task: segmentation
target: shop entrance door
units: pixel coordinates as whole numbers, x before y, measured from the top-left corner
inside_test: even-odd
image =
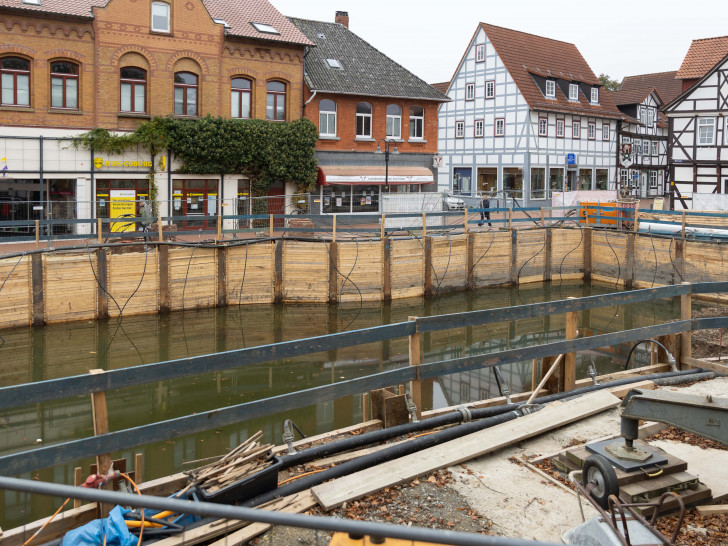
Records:
[[[181,230],[207,230],[216,229],[217,203],[218,194],[217,181],[213,180],[175,180],[173,192],[174,216],[183,216]]]

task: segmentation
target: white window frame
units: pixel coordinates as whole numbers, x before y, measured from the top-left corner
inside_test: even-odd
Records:
[[[410,129],[410,140],[424,140],[424,108],[417,105],[414,105],[410,107],[409,121]],[[421,108],[421,115],[413,114],[413,108]]]
[[[564,138],[565,136],[565,120],[563,119],[557,119],[556,122],[556,137],[559,138]]]
[[[596,124],[593,122],[589,122],[588,125],[588,139],[591,140],[595,140],[596,138]]]
[[[539,117],[538,122],[538,135],[540,136],[547,137],[548,135],[548,118],[544,117]]]
[[[659,156],[659,142],[657,141],[652,141],[651,144],[651,155],[654,156]]]
[[[621,186],[625,186],[629,184],[629,171],[626,169],[621,169],[620,172],[620,184]]]
[[[579,85],[575,83],[570,83],[569,86],[569,100],[572,101],[578,101],[579,99]]]
[[[572,139],[579,139],[581,138],[580,133],[581,135],[581,124],[580,120],[573,120],[572,123]]]
[[[728,117],[725,118],[724,133],[723,131],[724,139],[724,144],[727,145],[728,145]]]
[[[400,106],[395,104],[391,104],[387,106],[387,112],[390,107],[395,107],[399,108],[399,114],[393,114],[387,113],[386,118],[386,137],[388,138],[401,139],[402,135],[401,132],[402,110]]]
[[[646,125],[647,123],[647,108],[645,107],[641,107],[640,110],[640,120],[641,124]]]
[[[647,114],[647,124],[650,129],[654,126],[654,113],[653,109],[649,108]]]
[[[484,137],[484,120],[482,119],[476,119],[474,122],[474,137],[476,138],[480,138]]]
[[[168,2],[156,1],[151,2],[150,27],[153,32],[171,33],[171,6]],[[157,14],[157,17],[166,17],[166,28],[158,27],[155,26],[155,8],[166,8],[166,15]]]
[[[716,117],[699,117],[697,124],[697,132],[696,137],[698,146],[711,146],[715,145],[716,121]],[[711,131],[708,134],[707,130]]]
[[[463,121],[456,121],[455,124],[455,138],[460,139],[460,138],[464,138],[464,134],[465,122]]]
[[[495,97],[495,81],[493,80],[489,80],[485,82],[485,97],[486,99],[490,99]]]
[[[505,136],[505,118],[496,118],[494,121],[494,136],[498,137],[503,136]],[[499,129],[500,126],[500,131]]]
[[[602,141],[606,141],[610,140],[610,125],[606,123],[605,122],[602,126]]]
[[[547,79],[545,85],[545,96],[548,98],[555,98],[556,94],[556,81]]]
[[[592,87],[591,90],[591,95],[590,99],[592,104],[598,104],[599,102],[599,88],[597,87]]]
[[[465,90],[465,99],[466,101],[470,101],[474,100],[475,96],[475,83],[466,83]]]
[[[319,110],[319,137],[336,137],[337,131],[337,115],[338,105],[334,100],[326,99],[333,103],[334,107],[334,111],[325,111]],[[322,125],[326,125],[326,127],[330,129],[333,124],[333,132],[329,130],[325,132],[321,130]],[[319,107],[322,105],[319,102]]]
[[[372,132],[372,107],[370,103],[362,102],[357,104],[356,108],[358,109],[359,104],[363,104],[369,107],[369,113],[364,113],[356,112],[355,138],[362,139],[367,139],[371,138]],[[368,124],[369,131],[365,135],[364,133],[360,134],[358,132],[361,117],[361,125],[363,130]]]
[[[486,44],[476,44],[475,49],[475,62],[484,62],[485,60],[485,52]]]
[[[657,171],[655,170],[651,170],[649,176],[649,187],[652,189],[656,189],[658,180],[657,179]]]

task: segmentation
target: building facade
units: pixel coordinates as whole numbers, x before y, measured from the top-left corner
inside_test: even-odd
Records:
[[[52,213],[81,218],[109,216],[109,203],[118,192],[138,201],[150,198],[149,170],[153,167],[158,201],[165,203],[159,213],[171,216],[217,215],[223,200],[234,200],[250,192],[248,180],[241,176],[193,176],[177,174],[175,161],[163,154],[155,158],[155,165],[146,149],[113,158],[71,148],[68,139],[96,127],[119,132],[134,130],[141,121],[167,115],[193,120],[207,115],[289,121],[302,117],[303,56],[310,42],[266,0],[240,3],[229,0],[42,0],[7,0],[0,8],[0,68],[3,84],[0,99],[0,147],[6,171],[0,186],[0,199],[41,204],[31,214],[37,218]],[[52,202],[67,202],[67,208]]]
[[[617,124],[623,117],[608,94],[603,92],[599,81],[574,45],[482,23],[478,27],[455,72],[446,93],[453,101],[441,105],[439,111],[439,153],[443,159],[438,174],[439,188],[466,194],[486,192],[535,206],[550,206],[553,194],[581,190],[614,190],[616,183]]]
[[[335,23],[296,19],[290,19],[316,46],[307,53],[305,64],[305,116],[319,127],[316,155],[319,164],[318,191],[321,213],[383,212],[381,200],[386,193],[434,191],[436,178],[433,159],[437,152],[437,107],[448,98],[402,67],[349,30],[347,12],[337,12]]]

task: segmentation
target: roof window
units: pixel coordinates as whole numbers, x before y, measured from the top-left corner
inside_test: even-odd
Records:
[[[265,23],[255,22],[251,22],[251,24],[258,32],[270,34],[275,34],[279,35],[280,33],[276,28],[269,24]]]
[[[213,18],[213,22],[217,24],[221,24],[226,28],[230,28],[230,26],[224,19],[218,18]]]
[[[323,33],[318,33],[317,36],[320,39],[326,39],[326,35]]]
[[[24,4],[37,5],[41,5],[41,0],[22,0],[23,5]]]
[[[343,68],[339,60],[327,58],[326,61],[328,67],[333,69],[342,70]]]

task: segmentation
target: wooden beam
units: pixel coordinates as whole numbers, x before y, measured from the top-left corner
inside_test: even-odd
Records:
[[[715,362],[699,359],[695,359],[691,357],[683,357],[681,360],[682,367],[691,368],[700,368],[714,372],[723,375],[728,375],[728,366]]]
[[[105,319],[109,317],[108,310],[108,264],[107,253],[105,249],[101,248],[96,251],[96,262],[97,260],[96,270],[97,284],[98,318]]]
[[[80,486],[84,483],[83,476],[83,467],[74,467],[74,486]],[[82,505],[82,501],[79,499],[74,499],[74,508],[78,508]]]
[[[707,516],[728,514],[728,505],[723,504],[721,505],[709,505],[697,506],[696,509],[699,514],[703,516]]]
[[[328,279],[328,303],[334,303],[338,302],[339,293],[338,284],[338,245],[335,239],[328,243],[329,249],[328,254],[329,258],[328,271],[329,272]]]
[[[32,254],[31,259],[32,300],[32,326],[40,326],[45,323],[44,294],[44,283],[43,258],[43,254]]]
[[[466,461],[600,412],[620,405],[619,399],[605,391],[597,391],[567,402],[552,404],[538,412],[429,448],[317,486],[312,489],[313,496],[324,509],[330,510],[342,504],[407,481],[430,472]]]
[[[160,245],[157,250],[159,262],[159,277],[160,313],[169,313],[171,309],[170,280],[169,267],[169,247],[165,245]]]
[[[135,462],[134,466],[135,472],[135,481],[138,485],[142,483],[143,479],[143,454],[138,452],[135,456]]]
[[[433,274],[432,251],[432,239],[429,237],[424,237],[424,254],[423,258],[424,262],[424,295],[428,297],[433,295]]]
[[[106,399],[106,393],[104,391],[91,393],[93,427],[94,431],[94,435],[99,435],[109,433],[108,415]],[[107,474],[111,465],[111,456],[108,454],[101,454],[96,457],[97,465],[99,474]],[[105,370],[97,369],[88,370],[91,375],[96,375],[103,374]]]
[[[391,275],[392,251],[390,239],[384,238],[382,240],[382,250],[383,256],[382,260],[383,270],[383,301],[391,301],[392,297],[391,286]]]
[[[565,391],[573,390],[576,379],[576,352],[570,352],[565,354],[564,365],[564,374],[563,378],[564,388]],[[577,311],[571,311],[566,313],[566,321],[565,338],[567,341],[572,340],[577,338],[578,315]],[[576,298],[567,298],[571,300]]]
[[[679,362],[683,362],[688,358],[692,358],[692,330],[681,332],[680,337],[681,341],[680,346]],[[681,320],[688,320],[692,319],[692,305],[691,292],[680,296],[680,302]],[[690,286],[691,283],[682,282],[681,284]]]
[[[413,402],[417,409],[417,418],[421,419],[422,401],[422,383],[419,377],[419,371],[418,366],[422,363],[421,340],[420,335],[416,330],[415,324],[415,332],[409,338],[409,365],[415,367],[415,375],[416,379],[410,382],[410,391]],[[407,320],[414,321],[418,318],[414,316],[410,316]]]
[[[593,239],[593,231],[591,227],[587,227],[582,232],[584,236],[583,245],[583,279],[587,281],[591,280],[592,274]]]
[[[274,303],[282,303],[283,299],[283,262],[284,246],[285,242],[282,240],[278,240],[275,245],[274,258]]]
[[[222,246],[215,249],[217,268],[217,307],[225,307],[228,303],[227,280],[227,247]]]

